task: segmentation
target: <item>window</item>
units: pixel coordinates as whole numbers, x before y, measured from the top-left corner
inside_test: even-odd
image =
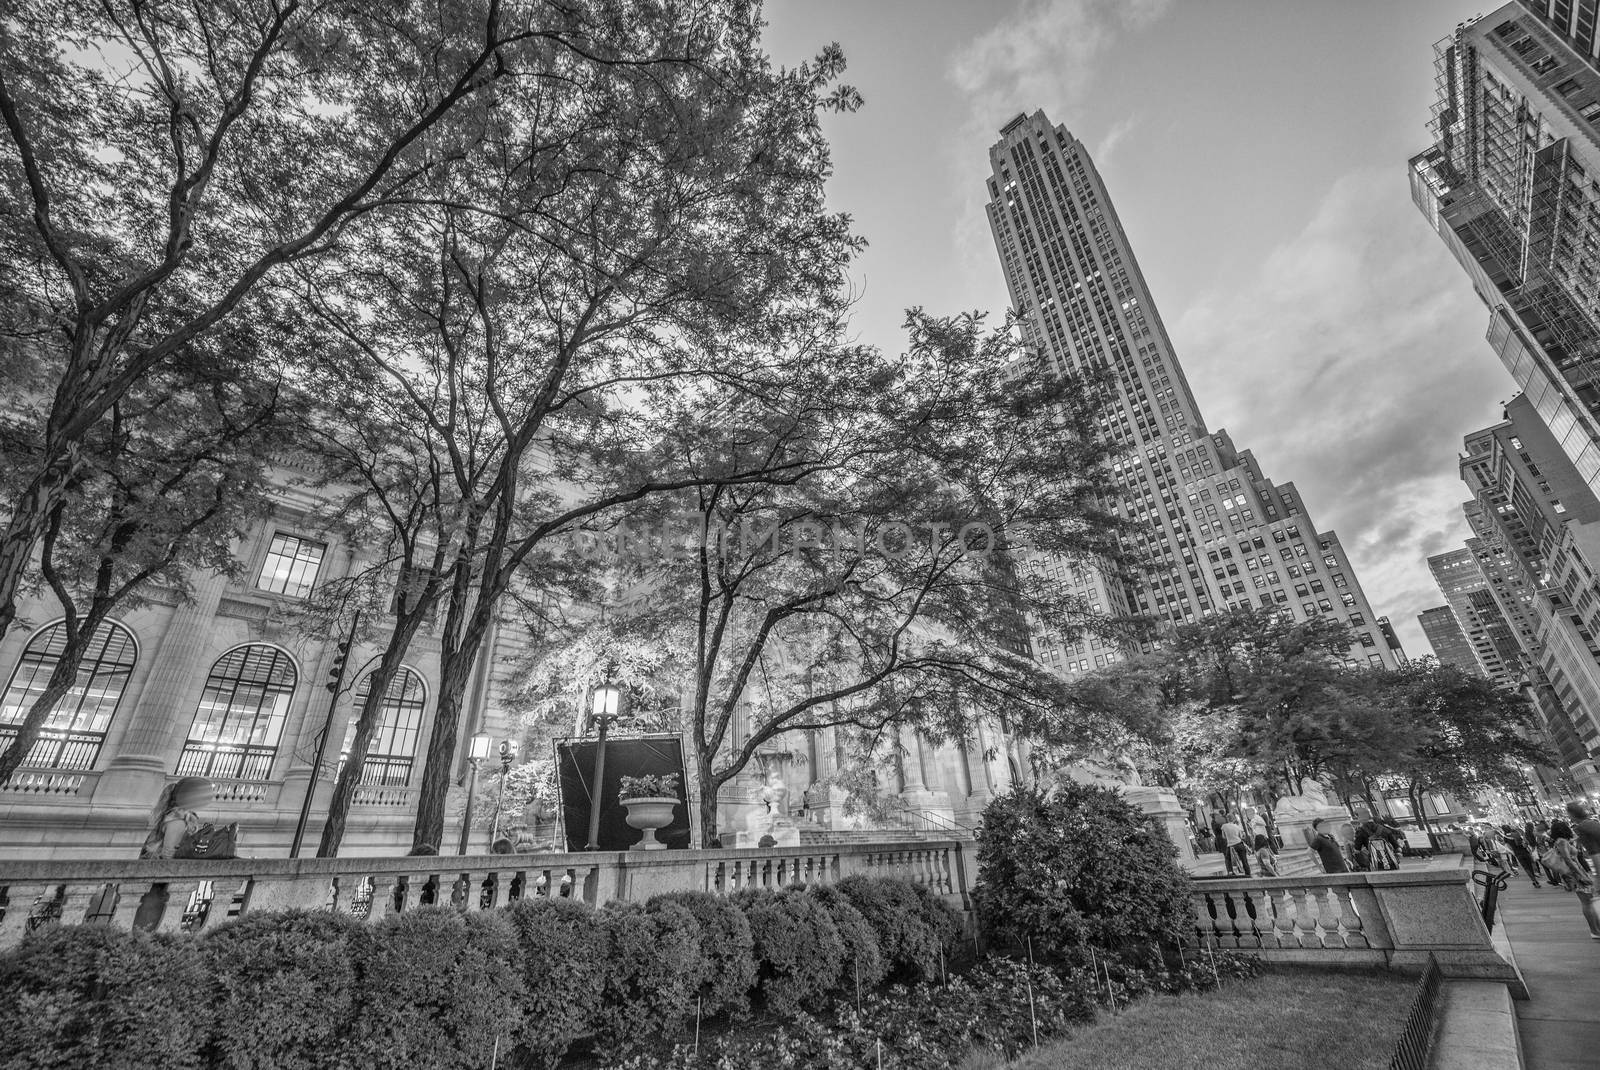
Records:
[[[26,767],[83,770],[94,769],[107,731],[136,662],[137,648],[131,633],[121,625],[107,621],[92,634],[74,685],[53,707],[38,738],[23,762]],[[55,623],[40,630],[27,642],[0,703],[0,751],[8,749],[29,709],[42,694],[67,644],[65,624]]]
[[[1380,654],[1376,653],[1367,654],[1367,660],[1370,665],[1376,667],[1382,667],[1383,660]]]
[[[1340,597],[1343,605],[1347,607],[1354,606],[1356,601],[1353,592],[1346,591],[1342,593]]]
[[[1575,78],[1568,78],[1555,86],[1555,92],[1562,96],[1570,96],[1580,88],[1580,82]]]
[[[1316,603],[1308,601],[1302,603],[1302,609],[1305,616],[1309,618],[1315,616],[1317,612]]]
[[[1366,622],[1363,614],[1358,612],[1354,612],[1349,615],[1349,623],[1353,626],[1363,626]]]
[[[178,775],[247,780],[268,780],[297,678],[293,662],[283,650],[264,644],[251,644],[225,653],[213,666],[207,678],[177,770]]]
[[[312,590],[326,545],[279,532],[274,535],[256,585],[261,590],[296,597],[305,597]]]
[[[1345,588],[1347,584],[1346,576],[1342,573],[1335,573],[1332,577],[1333,585],[1337,588]]]
[[[1312,593],[1323,593],[1325,590],[1325,585],[1321,579],[1315,578],[1310,579],[1310,585]]]
[[[371,738],[362,770],[362,783],[386,786],[403,786],[408,783],[413,768],[426,698],[426,686],[421,676],[409,668],[403,666],[387,688],[382,700],[379,723]],[[354,707],[341,754],[341,764],[347,755],[355,730],[354,718],[370,693],[373,674],[368,673],[358,686],[353,697]],[[1059,652],[1049,648],[1045,653],[1046,660],[1059,660]],[[1055,638],[1049,638],[1048,646],[1055,647]]]
[[[1294,588],[1296,596],[1304,598],[1308,596],[1310,592],[1306,584],[1296,584]]]
[[[1374,637],[1369,633],[1364,632],[1359,635],[1360,645],[1364,647],[1374,647],[1376,644]]]

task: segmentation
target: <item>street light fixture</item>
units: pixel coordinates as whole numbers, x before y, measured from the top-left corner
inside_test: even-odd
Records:
[[[517,753],[517,744],[510,740],[502,740],[497,748],[500,765],[500,776],[498,785],[495,816],[492,825],[490,840],[492,850],[499,837],[504,805],[504,791],[505,783]]]
[[[590,818],[586,850],[599,851],[599,829],[602,804],[602,791],[605,766],[607,732],[611,723],[618,715],[621,691],[609,683],[609,672],[607,682],[594,689],[591,702],[591,723],[598,725],[596,753],[591,792]]]
[[[458,851],[459,856],[467,853],[479,765],[489,756],[492,739],[488,734],[479,732],[470,738],[468,758],[470,770],[469,775],[468,791]]]

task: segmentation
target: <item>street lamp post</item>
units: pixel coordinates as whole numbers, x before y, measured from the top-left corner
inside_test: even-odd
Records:
[[[516,744],[509,740],[501,740],[498,750],[501,770],[497,793],[496,808],[490,837],[491,847],[499,838],[499,832],[503,816],[504,796],[504,785],[517,752]]]
[[[488,757],[491,740],[487,734],[477,733],[471,739],[469,745],[469,774],[468,791],[457,855],[463,855],[467,853],[479,765]]]
[[[591,808],[587,850],[599,850],[599,828],[602,805],[602,790],[605,765],[607,732],[610,724],[617,716],[621,691],[607,683],[594,690],[592,701],[592,718],[598,725],[597,744],[591,791]]]

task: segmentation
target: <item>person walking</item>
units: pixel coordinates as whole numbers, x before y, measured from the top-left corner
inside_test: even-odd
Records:
[[[1225,845],[1225,856],[1236,862],[1242,875],[1246,877],[1252,876],[1249,859],[1250,850],[1246,842],[1244,829],[1238,815],[1230,815],[1229,821],[1221,825],[1222,841]],[[1228,872],[1233,872],[1233,867],[1230,863]]]
[[[1573,838],[1563,840],[1568,845],[1563,857],[1580,854],[1586,855],[1592,869],[1600,865],[1600,821],[1591,816],[1582,803],[1567,803],[1567,811],[1572,820]],[[1575,892],[1580,901],[1582,910],[1593,940],[1600,940],[1600,893],[1591,877],[1580,872]]]
[[[1316,819],[1312,826],[1315,833],[1310,845],[1312,850],[1317,854],[1326,873],[1349,873],[1349,867],[1344,857],[1342,846],[1336,838],[1325,831],[1323,819]]]
[[[1512,825],[1508,824],[1502,827],[1505,842],[1521,867],[1530,879],[1535,888],[1542,887],[1537,872],[1537,866],[1533,853],[1523,838],[1523,833]]]

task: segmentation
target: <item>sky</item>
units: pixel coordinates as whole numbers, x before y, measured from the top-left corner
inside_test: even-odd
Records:
[[[1270,480],[1295,483],[1316,526],[1338,532],[1375,612],[1390,617],[1409,656],[1430,653],[1415,615],[1443,602],[1425,558],[1458,547],[1470,534],[1459,505],[1470,497],[1456,469],[1464,434],[1497,423],[1516,386],[1484,340],[1489,316],[1464,273],[1410,201],[1405,161],[1430,143],[1426,125],[1434,99],[1433,44],[1463,20],[1493,7],[1454,0],[766,0],[766,46],[779,64],[797,66],[831,41],[841,43],[864,108],[825,122],[833,150],[832,207],[850,214],[870,246],[855,265],[855,331],[861,341],[897,349],[904,309],[920,305],[936,315],[983,309],[998,324],[1009,301],[984,214],[987,151],[1011,116],[1040,109],[1083,141],[1103,177],[1207,424],[1252,451]]]

